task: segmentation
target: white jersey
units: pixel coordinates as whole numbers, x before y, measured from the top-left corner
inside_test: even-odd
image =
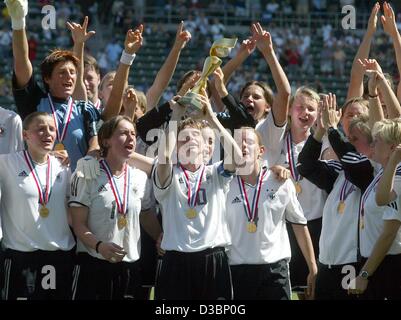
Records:
[[[87,225],[89,229],[99,241],[108,242],[112,242],[124,248],[127,254],[122,260],[128,262],[133,262],[139,259],[140,255],[140,226],[139,217],[141,210],[146,210],[151,207],[148,180],[146,174],[140,170],[129,166],[127,171],[128,197],[127,225],[120,230],[118,227],[118,211],[115,198],[106,173],[102,167],[100,167],[100,175],[91,180],[77,177],[75,172],[71,181],[71,198],[69,202],[69,206],[84,206],[89,208]],[[104,257],[93,249],[86,247],[78,238],[77,247],[77,252],[85,252],[94,257],[105,260]],[[124,174],[114,177],[115,182],[122,198],[123,197],[124,183]]]
[[[376,179],[383,174],[381,170],[366,190],[362,198],[366,196],[366,200],[364,204],[363,216],[359,218],[363,220],[364,228],[360,230],[360,243],[361,255],[366,258],[370,256],[377,241],[383,230],[384,220],[396,220],[401,221],[401,212],[398,211],[399,206],[398,199],[401,194],[401,170],[398,166],[394,181],[394,190],[397,194],[397,199],[393,202],[385,206],[378,206],[375,198],[378,184]],[[401,254],[401,229],[399,229],[395,238],[387,254],[395,255],[396,254]]]
[[[298,199],[302,207],[304,214],[308,221],[314,220],[322,217],[323,209],[327,198],[327,194],[324,190],[320,189],[315,185],[308,180],[302,177],[301,176],[299,182],[302,191],[298,195]],[[290,133],[287,132],[284,138],[279,141],[274,142],[280,147],[280,154],[276,163],[276,164],[289,168],[290,166],[289,155],[289,147],[287,144],[288,134]],[[298,157],[304,146],[306,142],[306,140],[297,144],[291,143],[291,152],[293,152],[293,157],[294,165],[296,165],[298,161]]]
[[[22,122],[20,117],[15,113],[9,110],[0,107],[0,154],[6,154],[15,152],[23,150],[24,146],[22,136]]]
[[[357,262],[358,232],[358,225],[359,203],[361,195],[361,190],[345,179],[344,171],[341,171],[334,184],[332,190],[328,196],[323,210],[322,227],[319,245],[319,260],[322,264],[329,265],[338,265]],[[340,203],[340,199],[344,201],[343,212]]]
[[[272,263],[291,257],[291,252],[288,234],[287,232],[286,221],[298,224],[306,224],[307,221],[303,214],[302,209],[297,199],[294,185],[289,179],[284,182],[279,182],[269,169],[262,181],[258,209],[257,231],[254,233],[247,232],[248,218],[244,208],[245,203],[244,198],[241,193],[238,177],[235,177],[230,184],[230,190],[227,197],[227,215],[232,244],[229,248],[228,256],[230,265],[249,264],[265,264]],[[257,187],[244,183],[248,198],[250,202],[249,205],[252,206],[252,200]]]
[[[197,217],[190,219],[185,215],[189,208],[188,202],[187,189],[184,173],[180,167],[173,166],[172,175],[168,184],[165,188],[160,188],[160,183],[158,179],[157,170],[154,169],[153,178],[155,197],[159,203],[163,219],[163,227],[164,233],[161,247],[165,250],[171,250],[183,252],[196,252],[215,247],[224,247],[230,244],[230,237],[227,224],[226,215],[226,197],[232,176],[225,174],[222,162],[219,162],[212,165],[206,166],[199,191],[195,209],[197,213]],[[201,168],[194,172],[187,171],[191,186],[193,186]]]
[[[263,156],[263,160],[267,161],[268,166],[270,167],[278,163],[280,155],[281,149],[281,141],[285,139],[286,125],[279,127],[274,123],[273,115],[270,111],[266,118],[262,120],[256,125],[256,129],[262,138],[262,143],[266,148],[265,152]]]
[[[15,152],[23,150],[24,146],[22,136],[22,122],[20,117],[15,113],[9,110],[0,107],[0,154],[6,154]],[[1,215],[0,211],[0,241],[2,238]]]
[[[46,206],[49,210],[49,216],[43,219],[39,214],[39,192],[31,171],[24,158],[24,151],[14,153],[0,156],[0,178],[1,200],[1,210],[4,235],[3,244],[7,248],[24,252],[29,252],[37,250],[53,251],[58,250],[71,250],[75,244],[73,237],[68,224],[66,205],[69,194],[70,168],[63,167],[55,157],[50,156],[51,166],[50,183],[52,187],[49,201]],[[47,163],[42,165],[36,164],[35,168],[41,182],[45,184],[46,178]]]

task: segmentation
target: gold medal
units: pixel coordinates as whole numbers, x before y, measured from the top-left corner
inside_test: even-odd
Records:
[[[360,229],[364,229],[364,220],[361,216],[360,223]]]
[[[299,182],[296,182],[295,184],[296,194],[300,194],[302,192],[302,188]]]
[[[118,217],[117,226],[118,224],[118,229],[120,230],[127,226],[127,220],[125,216],[121,215],[122,216]]]
[[[49,209],[44,206],[41,206],[39,210],[39,213],[42,218],[47,218],[49,214]]]
[[[188,219],[192,219],[196,218],[197,214],[196,210],[193,208],[191,208],[187,210],[186,215]]]
[[[345,203],[344,201],[340,201],[340,203],[339,203],[337,208],[338,212],[338,213],[343,214],[345,211]]]
[[[250,233],[255,233],[257,231],[257,227],[254,221],[252,221],[248,223],[247,227],[247,231]]]
[[[61,151],[65,150],[65,147],[63,143],[57,143],[54,148],[55,151]]]

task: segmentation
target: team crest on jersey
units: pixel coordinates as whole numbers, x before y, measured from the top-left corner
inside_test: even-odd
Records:
[[[207,173],[206,176],[206,181],[209,182],[212,177],[213,176],[209,173]]]
[[[19,177],[27,177],[28,175],[24,169],[23,171],[18,174]]]
[[[59,182],[62,180],[62,175],[63,174],[59,173],[56,178],[56,181]]]
[[[184,183],[184,181],[182,177],[179,178],[179,183],[182,184]]]
[[[276,198],[276,191],[272,189],[266,189],[267,193],[267,195],[268,199],[273,200]]]
[[[5,132],[5,128],[4,127],[0,125],[0,137],[4,136]]]

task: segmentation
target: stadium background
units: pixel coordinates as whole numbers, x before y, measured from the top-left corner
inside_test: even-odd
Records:
[[[126,30],[141,23],[145,25],[144,42],[131,69],[129,82],[138,89],[147,91],[173,44],[177,24],[183,20],[187,29],[192,33],[192,39],[183,51],[172,81],[164,96],[166,100],[175,93],[175,82],[187,71],[194,68],[200,69],[213,41],[221,36],[238,37],[239,43],[250,35],[249,26],[253,21],[260,21],[266,30],[271,32],[276,52],[287,74],[293,89],[301,85],[309,84],[321,92],[333,92],[337,94],[340,106],[344,101],[353,58],[365,31],[370,11],[375,1],[355,0],[342,0],[338,1],[318,0],[281,1],[251,0],[234,1],[222,0],[201,1],[197,0],[147,0],[103,1],[87,0],[83,1],[71,0],[54,1],[46,0],[30,0],[29,5],[29,12],[27,23],[30,51],[30,57],[37,71],[40,63],[49,50],[56,47],[70,48],[72,44],[69,32],[65,26],[66,21],[81,22],[84,15],[89,15],[90,21],[89,30],[96,30],[96,34],[87,44],[87,51],[97,58],[103,74],[116,68],[122,50]],[[0,8],[0,105],[4,107],[14,109],[11,88],[12,64],[11,29],[6,6],[1,1]],[[265,81],[274,87],[273,81],[266,64],[256,50],[245,62],[230,81],[229,90],[234,93],[238,92],[245,82],[252,79]],[[372,46],[371,55],[377,59],[385,71],[392,75],[396,84],[399,80],[391,40],[386,36],[378,22],[378,28]],[[341,22],[345,15],[341,13],[341,7],[351,3],[356,9],[356,30],[343,30]],[[41,22],[45,14],[41,13],[42,7],[48,4],[54,5],[56,9],[56,30],[43,30]],[[395,12],[400,12],[397,17],[397,25],[401,30],[401,2],[392,2]]]

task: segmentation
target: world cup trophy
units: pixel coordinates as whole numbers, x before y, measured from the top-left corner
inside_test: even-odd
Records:
[[[230,54],[231,49],[235,47],[238,38],[222,38],[214,42],[210,50],[210,56],[206,58],[204,63],[202,72],[200,77],[193,88],[184,96],[180,98],[177,102],[187,108],[186,115],[190,117],[195,117],[202,113],[205,114],[205,111],[201,101],[199,99],[202,89],[206,89],[208,77],[221,65],[222,61],[220,58],[226,57]]]

